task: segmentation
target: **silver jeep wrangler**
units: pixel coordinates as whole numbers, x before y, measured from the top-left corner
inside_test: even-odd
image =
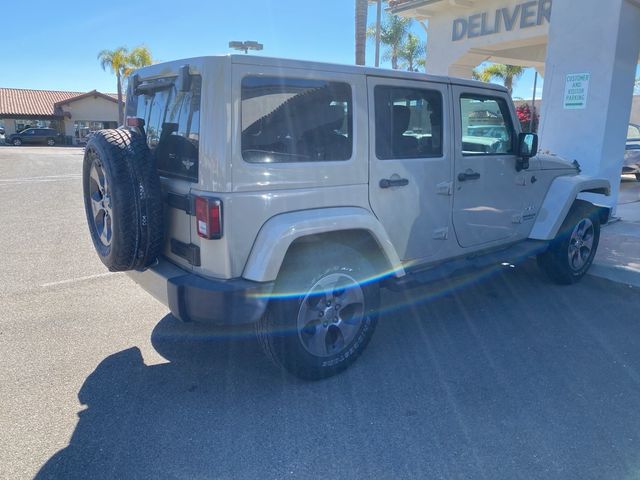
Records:
[[[344,370],[364,350],[376,327],[380,288],[405,288],[475,269],[536,255],[541,268],[555,281],[566,284],[577,282],[591,265],[598,244],[600,225],[608,220],[609,181],[581,176],[578,163],[537,154],[537,136],[521,132],[510,96],[503,87],[478,82],[406,72],[246,56],[194,58],[149,66],[130,76],[126,106],[127,124],[118,130],[101,130],[90,139],[86,148],[83,177],[86,214],[93,243],[104,264],[112,271],[129,271],[132,279],[163,303],[181,320],[222,324],[255,323],[258,338],[268,356],[291,373],[304,378],[323,378]]]

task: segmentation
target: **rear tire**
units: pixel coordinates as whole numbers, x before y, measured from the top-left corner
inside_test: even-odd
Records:
[[[557,235],[546,252],[537,256],[538,265],[555,283],[565,285],[576,283],[584,276],[593,262],[599,242],[600,230],[600,223],[599,216],[593,205],[586,202],[577,200],[572,206]]]
[[[48,146],[55,146],[56,144],[56,143],[55,139],[51,138],[47,139],[47,142],[46,142]]]
[[[287,254],[287,259],[276,282],[275,293],[264,316],[256,324],[257,338],[267,356],[276,364],[297,377],[308,380],[315,380],[329,377],[340,373],[353,363],[364,350],[371,339],[377,323],[379,303],[379,285],[371,280],[375,272],[372,264],[355,249],[342,244],[326,243],[315,247],[297,248]]]

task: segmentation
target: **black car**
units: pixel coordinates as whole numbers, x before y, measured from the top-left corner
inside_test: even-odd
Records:
[[[38,144],[45,144],[51,146],[55,145],[61,141],[61,134],[59,134],[57,130],[50,128],[28,128],[18,133],[12,134],[5,142],[16,146]]]

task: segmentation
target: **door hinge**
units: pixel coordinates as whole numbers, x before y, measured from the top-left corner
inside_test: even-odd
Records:
[[[444,228],[439,228],[434,230],[432,236],[433,239],[440,240],[446,240],[448,237],[449,228],[447,227],[442,227]]]
[[[453,191],[453,182],[442,182],[437,184],[436,189],[437,194],[442,195],[452,195]]]
[[[173,192],[167,192],[165,199],[167,204],[171,207],[177,209],[182,210],[189,215],[194,216],[195,214],[195,199],[192,195],[186,194],[180,194]]]

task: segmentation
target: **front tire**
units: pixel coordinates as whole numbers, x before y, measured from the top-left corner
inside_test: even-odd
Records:
[[[22,144],[22,143],[21,139],[17,138],[13,140],[12,143],[15,146],[21,146]]]
[[[256,330],[258,339],[266,355],[276,364],[297,377],[308,380],[315,380],[330,377],[341,372],[354,362],[367,346],[376,327],[379,304],[379,285],[372,281],[375,271],[371,263],[356,250],[346,245],[330,243],[318,245],[314,248],[296,248],[287,255],[287,260],[276,283],[275,294],[264,317],[257,323]]]
[[[581,201],[576,201],[565,219],[556,237],[552,242],[548,250],[537,257],[538,265],[556,283],[566,285],[578,282],[586,273],[593,262],[599,242],[600,230],[600,221],[596,210],[591,204]]]

